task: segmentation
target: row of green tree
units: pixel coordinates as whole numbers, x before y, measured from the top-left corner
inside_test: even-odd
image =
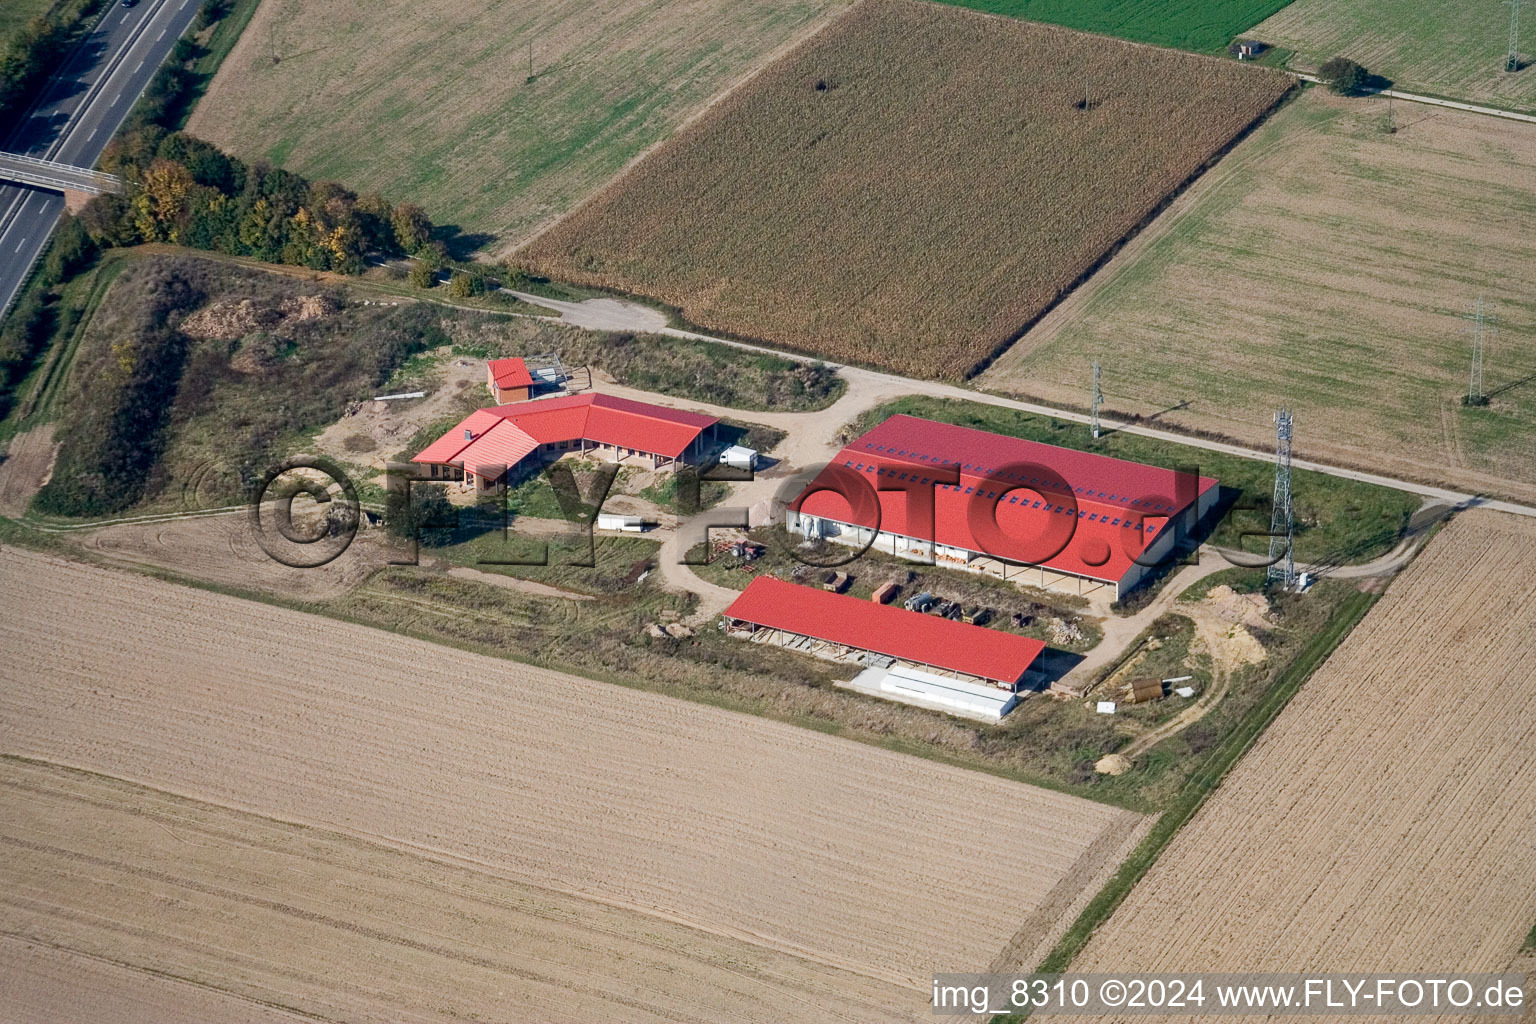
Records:
[[[414,253],[434,252],[433,224],[418,204],[391,204],[376,194],[358,195],[336,183],[316,182],[261,162],[247,163],[198,138],[150,124],[123,133],[110,144],[101,161],[102,169],[132,182],[125,195],[104,195],[91,200],[80,217],[91,238],[104,247],[160,242],[320,270],[359,274],[365,267],[365,257],[371,252]]]
[[[103,7],[107,0],[60,0],[45,13],[27,21],[0,51],[0,138],[8,136],[15,121],[24,111],[40,88],[89,26],[90,17]]]
[[[24,291],[0,326],[0,419],[9,413],[18,386],[30,370],[49,338],[56,333],[62,336],[73,330],[80,310],[72,306],[60,306],[55,300],[55,289],[89,263],[94,254],[94,245],[77,219],[66,215],[55,234],[45,257],[36,274],[35,284]]]

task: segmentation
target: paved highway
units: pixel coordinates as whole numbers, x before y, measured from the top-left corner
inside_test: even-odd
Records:
[[[114,3],[82,44],[67,60],[29,114],[4,143],[5,150],[91,168],[196,13],[200,0],[146,0],[129,9]],[[42,250],[64,206],[62,195],[13,186],[0,186],[0,316],[7,310]]]

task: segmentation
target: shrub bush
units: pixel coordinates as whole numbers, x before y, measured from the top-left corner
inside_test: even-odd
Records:
[[[1367,73],[1361,65],[1347,58],[1340,56],[1327,60],[1319,67],[1318,76],[1329,89],[1341,95],[1355,95],[1361,91],[1367,79]]]

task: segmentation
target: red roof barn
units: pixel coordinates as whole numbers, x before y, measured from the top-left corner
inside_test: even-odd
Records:
[[[967,676],[1012,690],[1046,647],[1039,640],[786,582],[769,576],[756,577],[723,614],[727,622],[787,632],[862,651],[869,651],[920,666]]]
[[[1217,480],[899,414],[844,447],[827,468],[791,506],[788,528],[801,534],[862,546],[870,543],[893,554],[988,572],[1012,579],[1031,566],[1029,579],[1047,585],[1067,580],[1112,585],[1121,597],[1157,566],[1216,501]],[[924,501],[908,491],[933,494],[931,521]]]

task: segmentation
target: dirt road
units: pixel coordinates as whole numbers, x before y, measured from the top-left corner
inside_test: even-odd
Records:
[[[1296,457],[1293,467],[1392,488],[1451,505],[1474,503],[1498,511],[1523,516],[1536,517],[1535,490],[1519,482],[1464,471],[1459,482],[1467,492]],[[914,394],[977,402],[1080,423],[1091,422],[1087,415],[940,382],[915,380],[873,370],[832,363],[850,384],[847,396],[833,408],[863,409],[893,397]],[[1106,428],[1231,455],[1269,462],[1274,453],[1214,440],[1185,435],[1134,424],[1106,422]],[[633,303],[617,303],[613,300],[593,300],[606,303],[601,315],[617,329],[642,331],[653,330],[655,310]],[[805,359],[804,355],[668,327],[656,333],[711,342],[788,358]],[[1514,491],[1522,500],[1483,500],[1477,494],[1502,490]]]
[[[658,929],[677,936],[674,952],[693,959],[687,975],[642,990],[646,1001],[698,1019],[833,1019],[817,988],[829,985],[856,1002],[873,992],[898,993],[889,1016],[918,1011],[934,964],[988,964],[1005,946],[1038,956],[1134,840],[1144,819],[1134,813],[870,747],[784,724],[454,650],[383,632],[9,548],[0,555],[0,584],[11,606],[0,630],[0,751],[89,769],[209,804],[282,819],[557,893],[593,913],[624,912],[620,937],[573,941],[551,957],[547,973],[608,989],[634,974],[618,953]],[[708,976],[711,964],[742,964],[766,982],[749,994],[688,980]],[[513,978],[504,988],[525,1019],[554,1019],[538,990]],[[16,859],[0,859],[0,892],[17,888]],[[177,960],[182,947],[155,946],[153,956]],[[58,609],[88,607],[90,616],[60,616]],[[585,909],[565,916],[588,927]],[[62,880],[42,888],[64,896]],[[1046,904],[1059,914],[1030,917]]]

